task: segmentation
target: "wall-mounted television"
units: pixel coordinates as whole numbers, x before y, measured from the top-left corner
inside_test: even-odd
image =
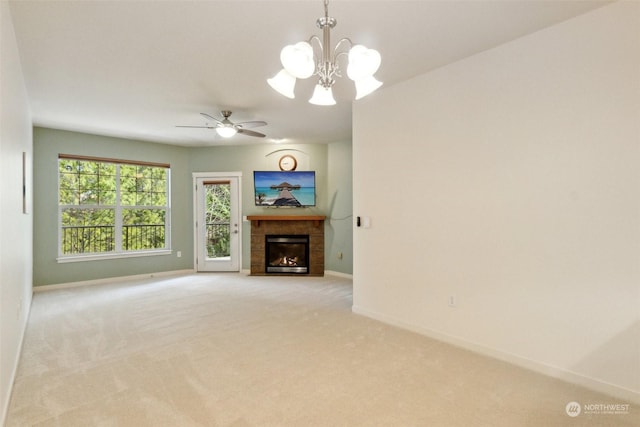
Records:
[[[254,171],[255,205],[267,207],[300,207],[315,206],[316,191],[315,178],[315,171]]]

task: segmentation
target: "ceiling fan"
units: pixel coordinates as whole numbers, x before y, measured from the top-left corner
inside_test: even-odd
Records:
[[[194,128],[200,128],[215,129],[218,134],[223,137],[230,137],[236,134],[236,133],[249,136],[258,137],[265,137],[265,134],[247,129],[248,128],[263,126],[267,125],[267,123],[263,121],[251,121],[235,123],[231,122],[228,118],[231,116],[232,112],[228,110],[221,111],[222,119],[217,118],[205,113],[200,113],[205,119],[214,121],[215,123],[211,125],[207,124],[204,126],[177,126],[175,127]]]

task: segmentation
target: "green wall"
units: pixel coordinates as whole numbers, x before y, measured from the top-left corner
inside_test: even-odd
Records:
[[[352,166],[352,142],[341,142],[328,145],[327,177],[328,201],[327,215],[328,219],[325,229],[326,246],[325,251],[325,269],[342,273],[352,274],[353,250],[353,227]]]
[[[34,286],[46,285],[167,271],[188,269],[192,268],[193,251],[191,217],[192,207],[191,195],[184,191],[190,187],[191,177],[188,167],[189,149],[167,145],[41,128],[34,128],[34,135]],[[172,232],[171,236],[173,250],[183,250],[183,258],[178,258],[174,255],[163,255],[93,261],[62,263],[56,262],[58,237],[57,222],[57,162],[59,153],[167,163],[171,165],[172,172],[171,195],[172,223]]]
[[[286,209],[286,214],[295,215],[327,215],[327,146],[322,144],[292,145],[260,145],[205,147],[192,148],[190,152],[190,172],[200,172],[237,171],[242,172],[242,216],[259,215],[282,214],[279,208],[256,207],[254,201],[253,170],[277,170],[277,159],[285,152],[296,153],[297,157],[309,160],[298,170],[316,170],[316,206],[300,209]],[[242,250],[242,259],[243,269],[250,269],[250,222],[243,220],[242,233],[243,237]]]
[[[279,145],[270,144],[206,147],[183,147],[44,128],[34,128],[34,286],[56,284],[193,268],[193,172],[242,172],[242,215],[275,214],[275,208],[255,207],[253,200],[253,170],[277,170],[277,160],[284,152],[293,153],[300,159],[300,170],[315,170],[317,185],[316,207],[288,210],[287,215],[324,215],[328,217],[325,225],[326,237],[325,269],[347,274],[352,272],[352,246],[351,143]],[[172,255],[164,255],[65,263],[57,263],[57,159],[59,153],[167,163],[171,164]],[[250,269],[250,222],[243,221],[242,269]],[[180,259],[174,253],[178,251],[183,252]],[[338,259],[337,253],[342,252],[342,258]]]

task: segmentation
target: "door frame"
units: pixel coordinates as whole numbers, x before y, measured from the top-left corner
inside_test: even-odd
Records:
[[[192,172],[192,192],[193,214],[192,228],[193,232],[193,270],[198,273],[198,265],[197,261],[198,255],[198,230],[196,226],[198,219],[197,195],[196,188],[198,179],[212,179],[212,180],[228,178],[233,178],[238,180],[238,221],[239,225],[238,230],[238,259],[239,271],[242,271],[242,255],[243,251],[242,244],[242,171],[235,171],[231,172]]]

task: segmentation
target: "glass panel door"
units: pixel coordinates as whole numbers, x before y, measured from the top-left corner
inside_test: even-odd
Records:
[[[202,177],[196,179],[196,194],[197,218],[196,222],[197,250],[197,271],[239,271],[240,264],[239,259],[240,234],[238,182],[239,177],[219,177]]]

